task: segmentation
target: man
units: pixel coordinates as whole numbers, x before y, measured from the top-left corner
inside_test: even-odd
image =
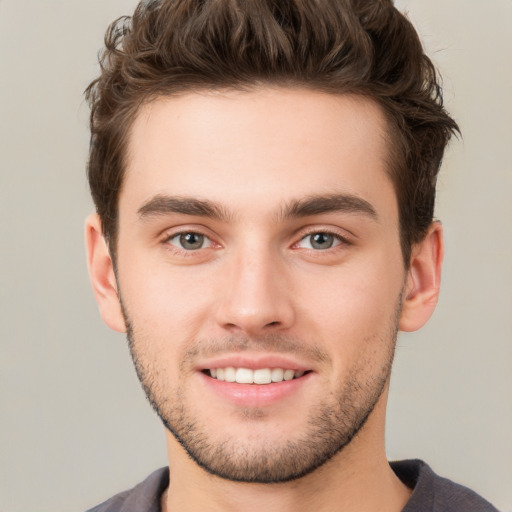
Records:
[[[102,316],[109,327],[127,334],[135,368],[148,398],[166,427],[169,467],[155,472],[142,484],[105,502],[94,511],[283,510],[357,511],[496,510],[471,491],[437,476],[421,460],[388,464],[384,444],[385,409],[397,332],[418,330],[431,316],[438,297],[443,248],[442,227],[433,217],[436,178],[446,143],[458,127],[444,110],[436,75],[410,23],[387,0],[310,2],[296,1],[162,0],[141,3],[131,19],[123,18],[108,29],[100,77],[88,87],[92,135],[88,175],[97,213],[87,220],[86,233],[90,275]]]

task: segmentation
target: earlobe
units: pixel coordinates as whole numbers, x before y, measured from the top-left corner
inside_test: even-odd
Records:
[[[88,269],[95,297],[99,307],[101,316],[106,324],[112,329],[119,332],[126,332],[126,329],[117,290],[117,284],[114,269],[113,262],[103,235],[101,222],[97,214],[92,214],[86,219],[85,228],[85,237],[87,256]]]
[[[411,260],[405,285],[399,327],[403,331],[414,331],[422,327],[429,319],[433,313],[437,303],[440,287],[441,270],[444,253],[443,233],[441,223],[437,221],[431,224],[424,239],[412,248]]]

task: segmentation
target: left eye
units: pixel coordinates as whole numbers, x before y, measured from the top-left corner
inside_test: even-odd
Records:
[[[211,240],[203,234],[192,232],[186,232],[184,233],[180,233],[168,239],[168,243],[176,247],[189,251],[197,250],[211,246]]]
[[[341,243],[341,238],[333,234],[324,232],[316,232],[308,235],[301,239],[298,245],[300,247],[308,249],[320,250],[324,250],[329,249],[338,245]]]

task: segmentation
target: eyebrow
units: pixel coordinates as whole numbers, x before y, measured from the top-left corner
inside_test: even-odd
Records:
[[[138,210],[139,218],[144,219],[150,217],[155,217],[167,215],[171,213],[175,213],[193,216],[197,216],[210,218],[226,222],[232,217],[226,209],[219,205],[210,201],[187,197],[160,195],[156,195],[145,203]]]
[[[280,220],[292,218],[298,218],[322,214],[339,212],[353,214],[361,214],[374,220],[378,220],[378,216],[374,207],[366,200],[351,194],[331,194],[329,195],[315,195],[296,200],[289,201],[278,213],[276,220]],[[212,201],[189,197],[161,195],[159,194],[150,199],[138,209],[139,218],[143,220],[149,217],[163,216],[172,213],[210,218],[224,222],[232,220],[234,216],[221,205]]]
[[[289,202],[282,210],[277,218],[296,218],[337,212],[353,214],[362,214],[378,222],[378,216],[374,207],[367,200],[351,194],[331,194],[329,195],[315,195]]]

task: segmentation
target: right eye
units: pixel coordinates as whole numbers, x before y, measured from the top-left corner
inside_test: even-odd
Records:
[[[212,243],[210,239],[206,236],[200,233],[192,232],[182,232],[168,238],[167,242],[177,248],[188,251],[193,251],[201,249],[208,247],[211,247]]]
[[[297,245],[298,247],[317,250],[324,251],[337,246],[341,244],[343,241],[340,236],[332,233],[319,231],[311,233],[301,239]]]

